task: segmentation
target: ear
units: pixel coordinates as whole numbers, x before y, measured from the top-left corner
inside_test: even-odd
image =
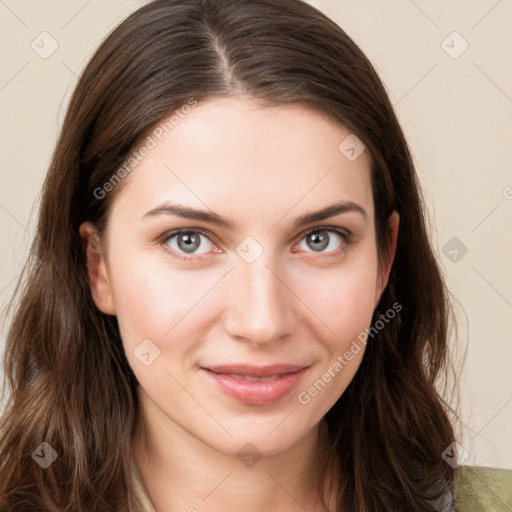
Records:
[[[85,222],[79,227],[79,232],[82,243],[82,248],[85,254],[86,258],[88,279],[94,301],[97,307],[104,313],[108,315],[115,315],[115,311],[110,282],[108,275],[106,263],[99,236],[94,225],[90,222]]]
[[[400,219],[397,211],[393,211],[388,220],[386,236],[387,240],[386,256],[385,261],[379,263],[379,271],[376,290],[375,307],[378,305],[382,294],[387,285],[389,278],[389,276],[395,256],[398,236],[399,222]]]

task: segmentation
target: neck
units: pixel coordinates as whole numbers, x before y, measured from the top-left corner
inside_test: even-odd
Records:
[[[319,449],[327,445],[327,427],[321,422],[305,434],[298,443],[286,450],[274,455],[264,456],[254,464],[245,464],[238,457],[223,453],[206,444],[169,420],[164,429],[160,426],[144,424],[138,431],[133,443],[133,457],[147,492],[157,511],[222,512],[241,511],[247,512],[302,511],[307,510],[313,512],[321,511],[317,483],[319,476]]]

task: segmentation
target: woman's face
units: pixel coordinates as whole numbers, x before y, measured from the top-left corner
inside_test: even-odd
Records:
[[[117,315],[127,358],[140,384],[144,414],[151,425],[183,431],[224,453],[235,454],[248,442],[264,454],[275,454],[294,445],[319,422],[348,386],[361,362],[365,346],[357,337],[370,326],[371,318],[387,280],[389,264],[379,272],[370,177],[370,159],[347,130],[295,105],[262,109],[254,102],[231,98],[214,98],[198,105],[171,130],[153,132],[147,154],[140,159],[111,207],[104,243],[105,259],[95,257],[89,248],[89,275],[97,306],[106,313]],[[83,224],[80,234],[87,239],[91,225]],[[393,216],[391,225],[396,235],[397,217]]]

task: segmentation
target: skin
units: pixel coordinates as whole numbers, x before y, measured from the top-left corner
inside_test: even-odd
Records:
[[[364,353],[364,346],[308,404],[298,402],[298,393],[309,389],[350,347],[357,335],[370,325],[372,314],[386,285],[395,251],[399,219],[395,211],[389,219],[390,259],[378,262],[370,174],[370,157],[366,150],[352,162],[337,149],[350,132],[303,107],[288,105],[263,109],[253,100],[239,97],[210,99],[198,105],[138,163],[111,206],[105,237],[99,240],[91,223],[84,223],[80,229],[87,255],[90,284],[96,305],[104,314],[117,315],[127,358],[138,380],[143,422],[149,431],[149,450],[137,435],[132,452],[148,494],[158,511],[272,511],[319,510],[317,500],[308,466],[314,462],[323,417],[352,381]],[[272,405],[257,406],[238,403],[211,384],[198,369],[202,366],[232,363],[266,365],[280,362],[310,365],[295,391]],[[147,212],[167,202],[217,213],[237,224],[235,229],[165,214],[144,217]],[[365,210],[367,217],[356,211],[348,211],[295,229],[294,219],[343,200],[355,203]],[[178,228],[201,229],[200,244],[191,254],[179,248],[177,236],[162,242],[163,234]],[[160,349],[160,355],[147,367],[133,352],[147,338]],[[250,235],[264,252],[248,264],[236,249]],[[252,443],[263,457],[251,467],[244,465],[236,454],[247,443]],[[305,236],[313,228],[329,237],[329,246],[320,249]],[[325,226],[352,233],[351,244],[346,242]],[[176,258],[176,253],[192,256],[187,262]]]

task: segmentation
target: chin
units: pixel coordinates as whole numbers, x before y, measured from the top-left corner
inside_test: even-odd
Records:
[[[239,418],[231,423],[231,428],[226,428],[233,437],[225,435],[210,440],[209,444],[220,452],[239,457],[247,453],[261,458],[277,455],[292,448],[311,432],[311,427],[299,428],[297,417],[293,419],[293,412],[288,419],[283,420],[289,412],[271,421],[262,419],[258,421],[248,417],[246,422]]]

